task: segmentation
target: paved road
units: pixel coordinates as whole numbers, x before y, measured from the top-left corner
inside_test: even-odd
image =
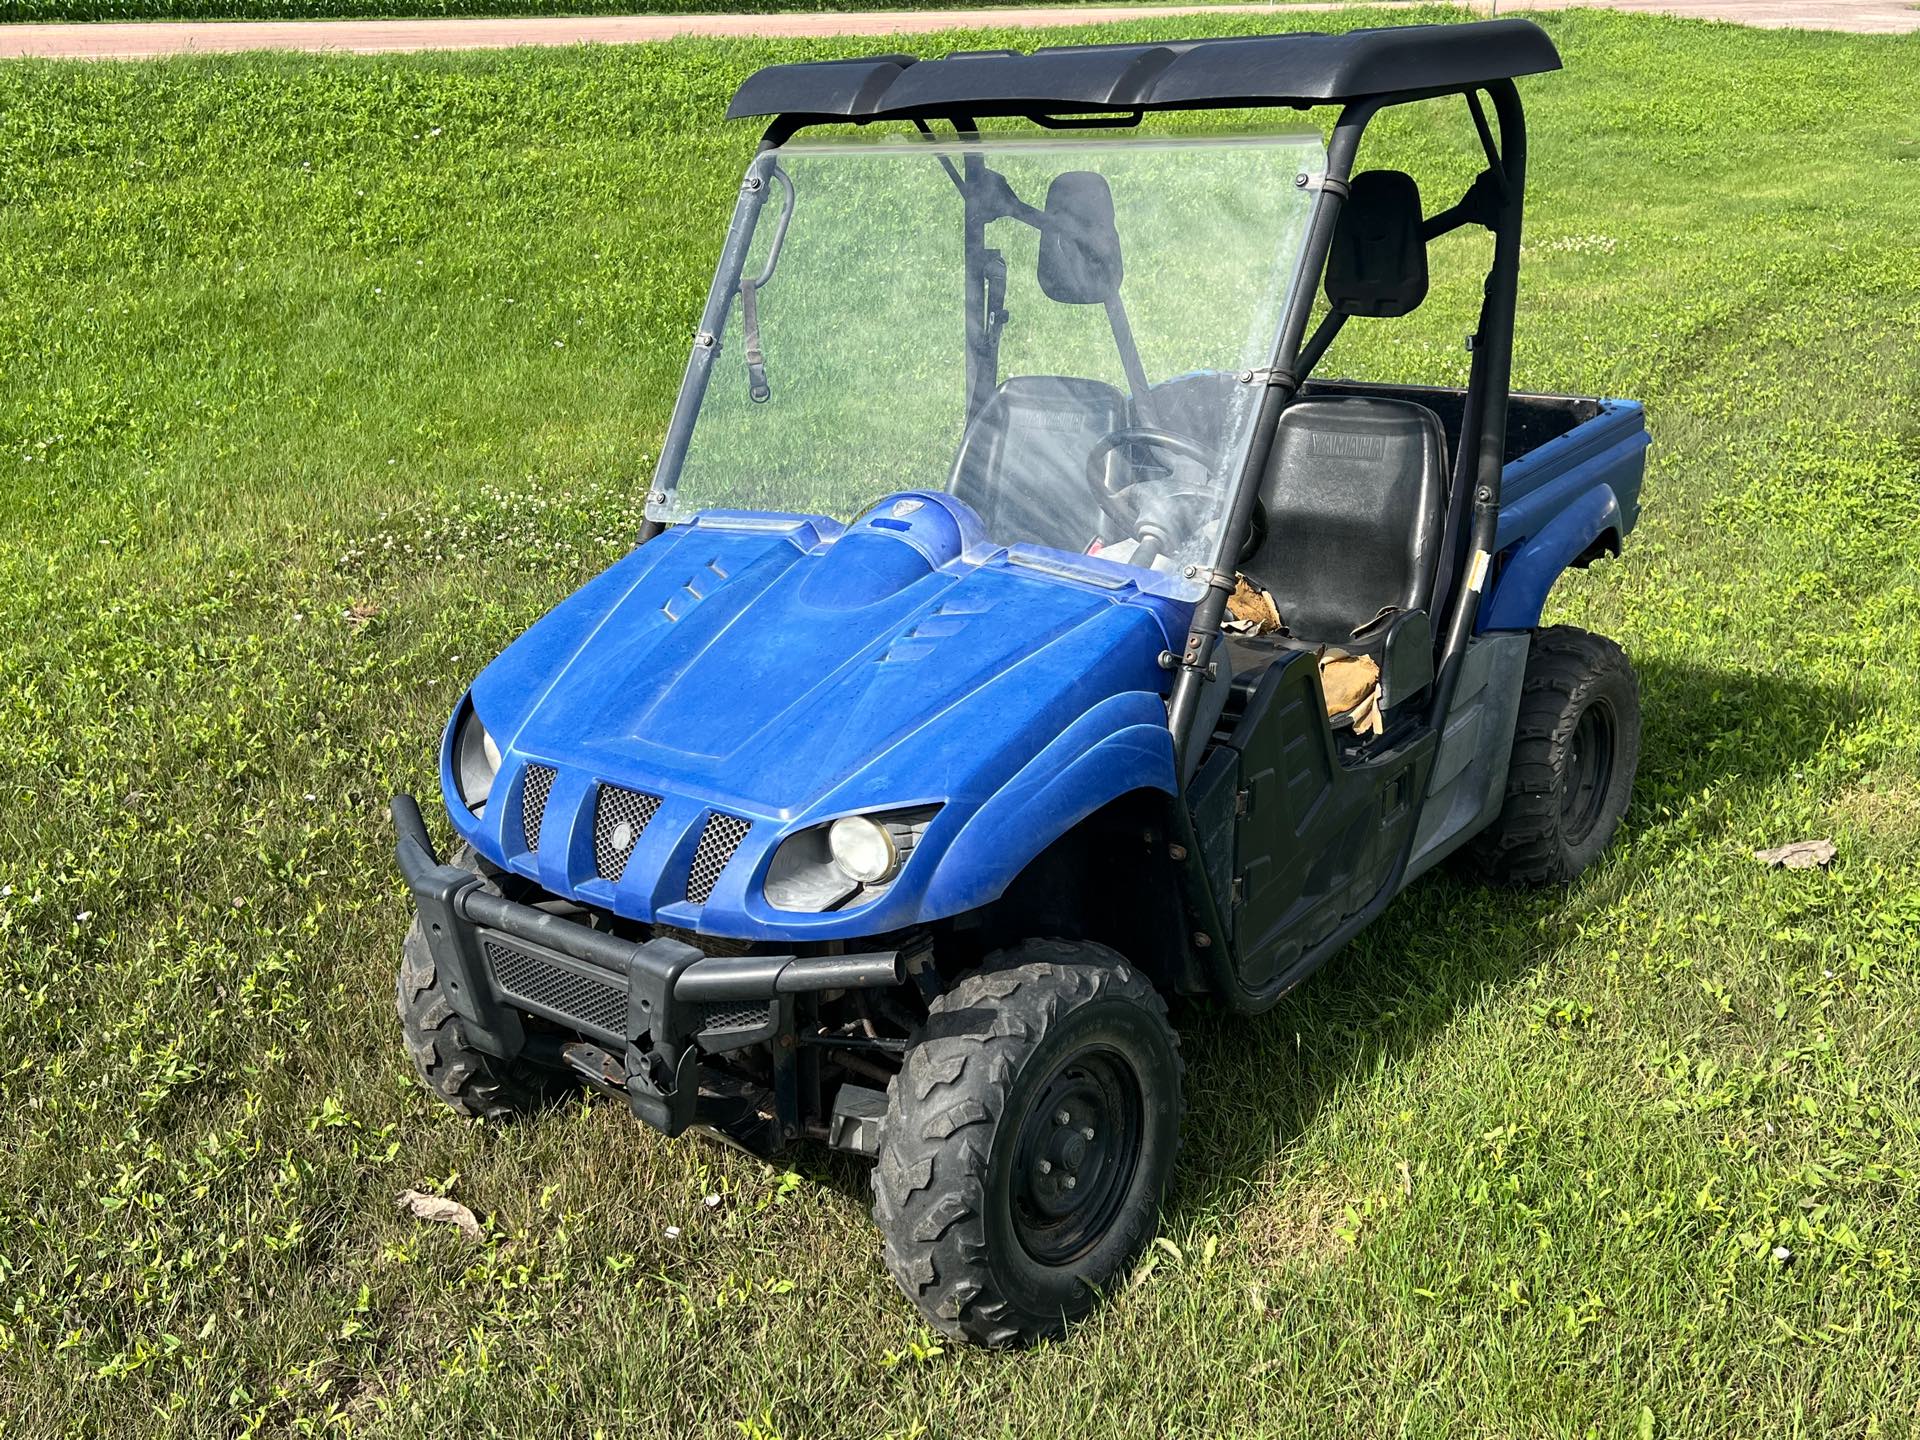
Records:
[[[266,49],[374,53],[423,50],[659,41],[682,35],[796,37],[914,33],[982,26],[1062,26],[1190,15],[1218,8],[1205,5],[1147,5],[816,14],[451,18],[399,20],[180,22],[0,26],[0,59],[27,56],[110,59]],[[1611,8],[1710,18],[1769,28],[1796,27],[1875,33],[1920,31],[1920,10],[1898,0],[1604,0]],[[1603,0],[1507,0],[1500,13],[1598,3]],[[1233,5],[1237,12],[1308,11],[1346,8],[1335,3]],[[1372,7],[1387,10],[1406,8],[1400,0],[1387,0]],[[1485,13],[1486,0],[1467,7]]]

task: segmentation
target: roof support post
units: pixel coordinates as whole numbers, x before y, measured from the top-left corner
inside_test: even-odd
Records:
[[[1497,80],[1485,86],[1499,120],[1500,168],[1504,181],[1494,236],[1494,256],[1486,283],[1454,484],[1472,483],[1471,522],[1464,574],[1456,576],[1450,607],[1437,627],[1442,635],[1431,712],[1435,725],[1444,723],[1457,684],[1461,662],[1474,629],[1497,542],[1516,313],[1526,155],[1524,117],[1517,89],[1511,80]]]
[[[1295,397],[1300,385],[1297,369],[1302,343],[1362,135],[1384,100],[1372,97],[1345,106],[1329,138],[1326,173],[1310,221],[1308,241],[1300,262],[1302,282],[1295,286],[1275,342],[1247,456],[1236,481],[1229,517],[1211,564],[1213,577],[1228,577],[1226,584],[1212,583],[1195,606],[1168,703],[1169,722],[1176,753],[1176,773],[1183,773],[1202,686],[1209,678],[1241,539],[1248,531],[1281,414]]]
[[[985,235],[988,219],[978,199],[986,163],[976,149],[969,149],[962,155],[964,182],[962,186],[965,302],[966,383],[965,418],[970,426],[998,383],[997,344],[990,344],[989,337],[997,335],[992,308]],[[963,137],[978,140],[978,133],[969,122],[963,130],[956,121],[956,128]]]

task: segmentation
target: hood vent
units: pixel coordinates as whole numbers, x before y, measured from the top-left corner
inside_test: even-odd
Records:
[[[593,836],[596,873],[608,882],[618,882],[637,842],[660,807],[660,797],[602,784],[596,790]]]
[[[686,898],[689,903],[704,904],[710,896],[722,872],[751,828],[752,821],[714,811],[709,816],[698,843],[687,883]]]
[[[538,850],[541,825],[545,807],[558,773],[553,767],[537,764],[529,764],[524,772],[522,794],[522,828],[525,847],[530,853]]]

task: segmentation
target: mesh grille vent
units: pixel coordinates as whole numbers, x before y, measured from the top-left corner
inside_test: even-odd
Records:
[[[583,1025],[616,1035],[623,1034],[627,1016],[627,996],[625,988],[610,981],[601,982],[564,968],[491,936],[483,940],[488,963],[499,988],[518,998],[539,1004]]]
[[[553,767],[531,763],[526,769],[523,784],[522,802],[523,818],[523,838],[527,851],[538,851],[541,822],[545,807],[557,775]]]
[[[602,784],[596,791],[594,826],[594,849],[596,874],[613,883],[619,880],[636,844],[660,806],[661,798]]]
[[[721,874],[751,827],[751,821],[715,812],[710,814],[697,847],[687,883],[686,898],[691,903],[704,904],[710,896]]]
[[[769,1008],[765,1003],[717,1002],[706,1006],[699,1028],[707,1031],[740,1029],[753,1029],[766,1025],[769,1020]]]

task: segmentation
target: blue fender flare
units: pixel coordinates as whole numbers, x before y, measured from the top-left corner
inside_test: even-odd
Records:
[[[1177,795],[1173,748],[1162,698],[1147,692],[1127,692],[1100,702],[1064,730],[967,819],[946,850],[920,908],[926,916],[958,914],[992,902],[1046,848],[1080,822],[1120,796],[1146,788]]]
[[[1548,523],[1515,550],[1482,605],[1477,626],[1479,630],[1522,630],[1537,627],[1549,591],[1568,567],[1605,535],[1621,536],[1626,529],[1621,504],[1612,486],[1600,483],[1570,502]]]

